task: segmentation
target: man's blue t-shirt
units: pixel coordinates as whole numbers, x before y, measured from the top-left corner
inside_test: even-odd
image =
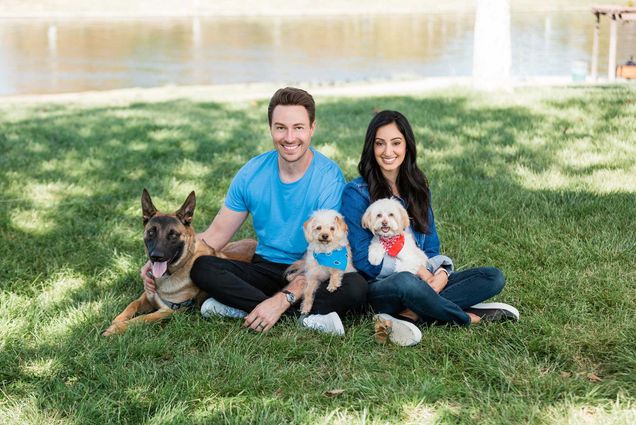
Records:
[[[258,242],[256,253],[270,262],[289,264],[301,258],[308,246],[303,233],[303,224],[310,216],[313,211],[320,209],[332,209],[339,210],[342,191],[345,184],[344,176],[336,163],[310,147],[313,154],[311,164],[302,178],[292,183],[281,183],[278,168],[278,154],[275,150],[264,153],[248,161],[239,171],[231,183],[225,201],[225,206],[234,211],[251,213]]]

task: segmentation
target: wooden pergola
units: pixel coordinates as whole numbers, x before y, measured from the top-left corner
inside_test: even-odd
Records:
[[[610,17],[610,41],[609,48],[608,81],[615,81],[616,77],[616,61],[617,39],[617,21],[622,20],[636,20],[636,7],[631,7],[612,5],[598,5],[592,7],[592,12],[596,16],[596,20],[593,43],[592,64],[592,79],[596,80],[598,76],[598,57],[599,45],[600,17],[603,15]]]

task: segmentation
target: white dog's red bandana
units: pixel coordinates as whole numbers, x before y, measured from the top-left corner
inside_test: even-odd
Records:
[[[396,257],[399,253],[403,247],[405,242],[404,233],[396,236],[390,237],[381,237],[379,238],[385,250],[389,256]]]

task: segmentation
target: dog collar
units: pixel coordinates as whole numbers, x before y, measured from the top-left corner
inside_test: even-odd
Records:
[[[194,305],[194,299],[190,299],[180,303],[174,303],[170,301],[168,301],[164,299],[159,296],[160,300],[165,304],[169,306],[172,310],[178,310],[178,309],[190,307]]]
[[[388,255],[392,257],[396,257],[404,246],[405,240],[404,233],[399,235],[395,236],[387,238],[388,237],[380,237],[379,239]]]
[[[338,269],[343,271],[347,268],[348,260],[348,253],[346,247],[341,248],[327,253],[321,253],[313,252],[313,255],[319,265],[332,268]]]

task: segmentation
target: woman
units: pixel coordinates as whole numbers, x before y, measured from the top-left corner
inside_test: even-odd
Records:
[[[358,168],[361,176],[346,185],[343,194],[341,211],[349,227],[349,236],[355,268],[370,281],[368,296],[369,302],[376,313],[376,329],[388,335],[390,340],[400,345],[415,345],[421,338],[421,331],[412,323],[453,323],[467,326],[482,321],[491,321],[507,319],[518,320],[519,314],[514,307],[501,303],[481,303],[502,291],[506,279],[499,269],[492,267],[482,267],[454,273],[452,261],[447,257],[440,255],[440,246],[431,205],[431,196],[426,177],[416,164],[416,142],[409,122],[401,113],[394,111],[382,111],[373,118],[368,127]],[[395,266],[395,259],[386,253],[382,263],[376,267],[368,262],[368,250],[373,234],[361,226],[361,218],[368,206],[376,200],[391,197],[398,199],[407,210],[411,221],[410,229],[419,248],[425,251],[429,259],[428,267],[421,267],[416,275],[408,272],[393,273]]]

